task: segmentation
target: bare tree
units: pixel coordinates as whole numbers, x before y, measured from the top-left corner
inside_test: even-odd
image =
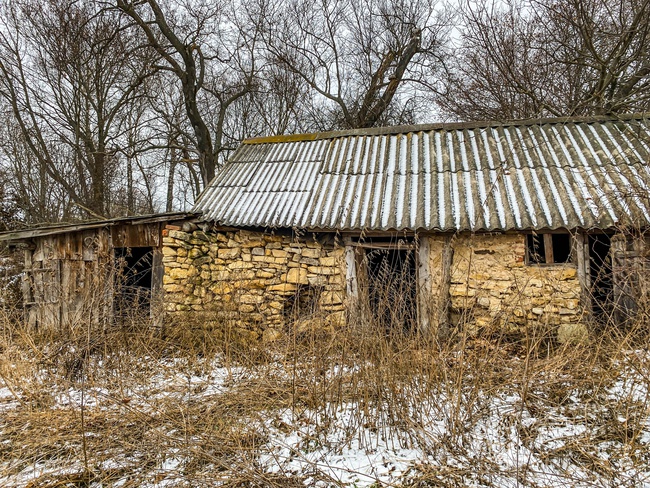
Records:
[[[144,34],[150,46],[158,52],[161,62],[158,68],[173,73],[180,85],[186,114],[192,132],[193,148],[196,153],[203,186],[213,178],[223,152],[231,149],[224,127],[230,108],[236,101],[250,93],[253,88],[256,73],[257,27],[253,20],[246,17],[242,23],[230,4],[204,0],[183,4],[166,5],[157,0],[115,0],[115,6],[130,17]]]
[[[113,214],[112,198],[116,193],[112,185],[119,184],[121,158],[120,149],[128,145],[129,122],[135,122],[126,116],[133,108],[134,102],[142,96],[142,84],[152,73],[148,54],[141,49],[139,41],[115,13],[102,11],[92,3],[52,0],[18,0],[2,8],[2,27],[0,31],[0,96],[7,104],[12,121],[6,127],[14,136],[10,144],[4,144],[5,156],[12,162],[16,175],[23,178],[20,184],[25,209],[34,196],[41,207],[49,205],[46,194],[53,191],[59,195],[55,200],[64,205],[57,218],[87,216],[104,217]],[[29,219],[33,221],[57,220],[46,208],[31,208]],[[74,204],[74,208],[67,207],[66,201]],[[24,168],[23,161],[28,161],[29,168]]]
[[[463,10],[462,40],[445,88],[438,98],[439,105],[447,114],[460,119],[507,119],[543,116],[610,114],[648,110],[650,98],[650,0],[511,0],[501,3],[486,4],[466,3]]]
[[[442,66],[447,19],[436,10],[436,4],[428,0],[317,0],[295,0],[289,3],[279,2],[269,17],[266,30],[266,43],[274,61],[294,75],[299,76],[312,91],[319,118],[315,123],[321,129],[367,127],[383,124],[411,122],[400,106],[408,88],[419,85],[428,86],[434,82],[437,70]]]

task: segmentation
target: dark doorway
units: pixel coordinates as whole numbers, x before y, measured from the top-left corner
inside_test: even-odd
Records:
[[[600,322],[604,323],[608,321],[612,314],[613,300],[613,282],[611,248],[611,239],[609,235],[605,234],[593,234],[588,236],[590,280],[591,284],[590,290],[591,296],[592,310],[595,318]]]
[[[416,328],[417,320],[416,262],[414,249],[392,249],[366,249],[367,276],[369,315],[374,324],[390,332],[399,331],[407,332]]]
[[[115,303],[117,317],[124,317],[136,313],[149,312],[151,299],[152,279],[153,247],[132,247],[130,248],[115,248],[115,255],[117,266],[117,294]]]

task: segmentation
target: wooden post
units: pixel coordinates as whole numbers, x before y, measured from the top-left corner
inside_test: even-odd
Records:
[[[591,311],[590,269],[589,261],[588,236],[578,230],[574,235],[574,241],[576,245],[575,249],[576,249],[575,257],[577,266],[577,274],[581,289],[581,302],[584,311]]]
[[[346,276],[346,287],[349,311],[349,318],[353,319],[353,321],[359,321],[361,318],[361,313],[359,299],[359,289],[357,273],[356,252],[356,247],[350,243],[348,243],[345,248]]]
[[[431,284],[430,265],[430,242],[428,236],[422,236],[418,242],[418,253],[417,278],[418,282],[417,299],[419,318],[419,325],[421,332],[425,333],[429,331],[431,319],[431,302],[433,299]]]
[[[450,299],[451,270],[453,259],[453,247],[454,235],[445,236],[442,259],[442,271],[438,309],[438,335],[440,339],[444,339],[448,337],[450,329],[450,316],[449,318],[451,300]]]
[[[545,262],[548,264],[554,264],[553,239],[552,239],[553,235],[549,233],[545,233],[547,234],[542,234],[543,238],[545,255]]]

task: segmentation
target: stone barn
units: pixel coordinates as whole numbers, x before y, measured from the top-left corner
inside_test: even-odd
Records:
[[[152,290],[158,290],[167,316],[190,314],[221,320],[250,337],[271,340],[281,336],[289,326],[311,327],[316,319],[321,326],[334,329],[352,320],[372,320],[387,327],[433,331],[444,335],[455,327],[499,327],[514,332],[535,323],[553,327],[561,340],[587,335],[590,324],[612,320],[623,321],[641,311],[647,250],[644,232],[650,221],[650,150],[650,123],[644,115],[612,118],[550,119],[507,123],[473,123],[379,128],[245,140],[197,200],[193,213],[160,220],[160,271],[152,271]],[[14,232],[11,242],[34,242],[34,237]]]

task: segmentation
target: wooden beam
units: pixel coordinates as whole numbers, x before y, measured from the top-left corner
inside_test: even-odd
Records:
[[[546,264],[554,264],[553,243],[553,238],[552,234],[544,233],[543,237],[545,256],[545,260]]]
[[[589,256],[588,245],[588,237],[581,232],[576,232],[574,235],[575,251],[575,258],[577,266],[577,274],[581,289],[581,302],[584,310],[587,311],[591,310],[590,276]]]
[[[418,252],[417,275],[418,286],[417,293],[417,299],[419,319],[419,326],[421,331],[425,333],[430,330],[431,314],[431,303],[433,299],[431,283],[430,262],[430,242],[428,237],[423,236],[419,240]]]
[[[450,328],[450,312],[451,300],[450,296],[451,276],[451,271],[454,251],[453,246],[454,236],[445,236],[442,258],[442,272],[438,308],[438,337],[443,340],[449,336]]]

